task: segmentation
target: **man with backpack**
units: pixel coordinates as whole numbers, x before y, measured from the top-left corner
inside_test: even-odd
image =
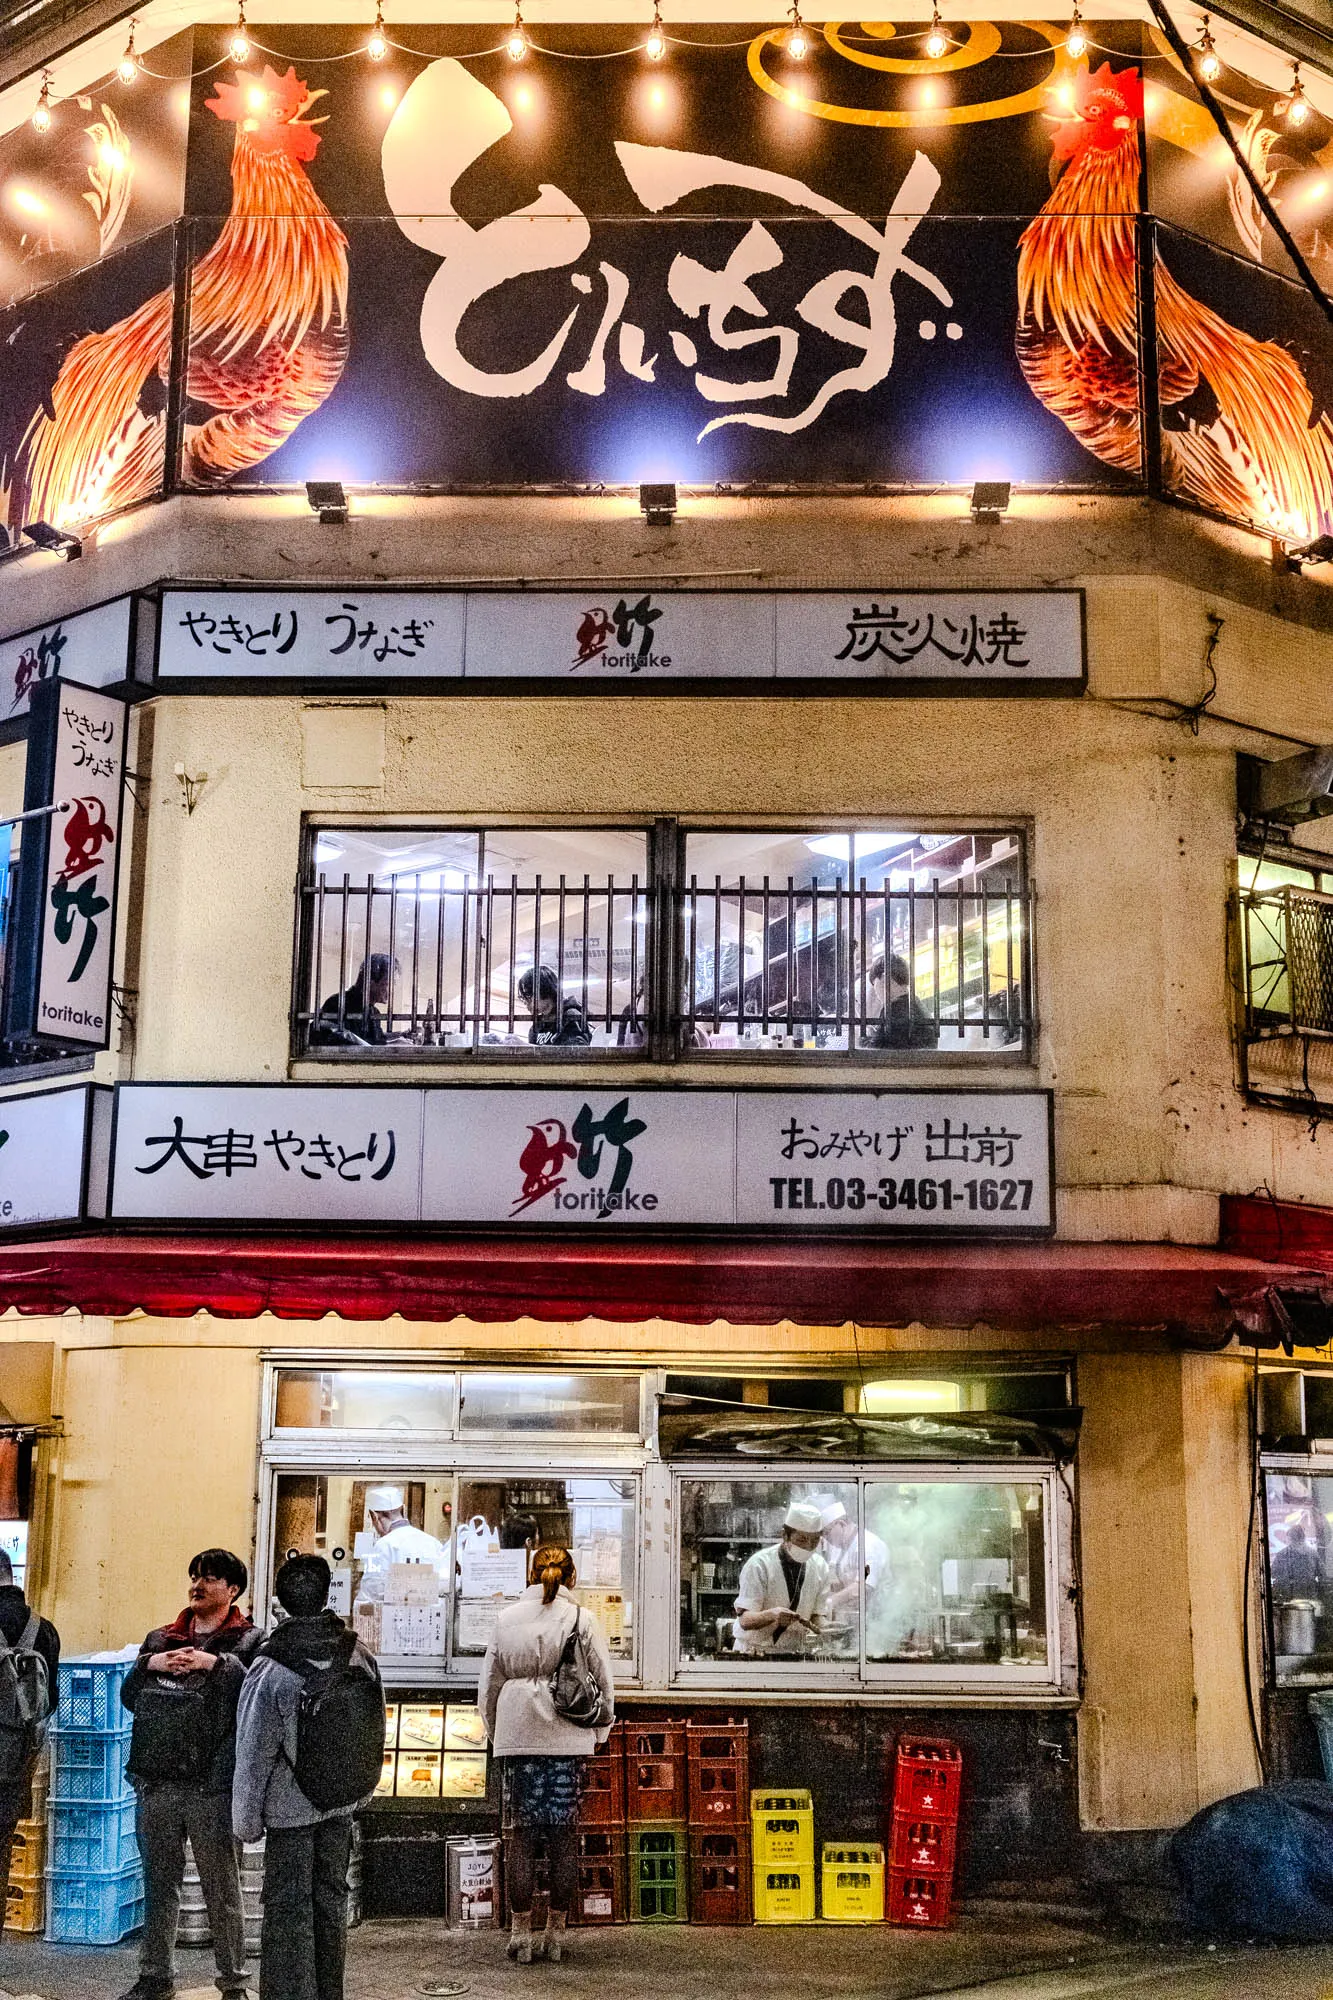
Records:
[[[30,1609],[21,1590],[14,1584],[10,1556],[0,1549],[0,1714],[0,1871],[0,1885],[7,1883],[12,1843],[17,1823],[30,1813],[32,1772],[45,1737],[47,1719],[56,1705],[60,1642],[55,1627]],[[5,1903],[0,1895],[0,1932],[4,1925]]]
[[[137,1794],[136,1830],[144,1868],[145,1920],[141,1938],[139,1977],[122,2000],[169,2000],[174,1993],[174,1952],[188,1836],[207,1908],[220,1992],[243,2000],[248,1991],[242,1893],[230,1808],[235,1752],[237,1702],[247,1666],[262,1636],[236,1604],[248,1583],[247,1565],[231,1551],[214,1547],[195,1556],[189,1566],[189,1603],[172,1624],[149,1632],[122,1687],[121,1700],[134,1718],[128,1769]]]
[[[265,1640],[241,1689],[232,1821],[238,1840],[266,1838],[260,2000],[343,2000],[348,1869],[353,1811],[373,1793],[382,1769],[385,1728],[384,1702],[377,1663],[340,1618],[326,1608],[332,1573],[322,1557],[298,1554],[283,1564],[275,1579],[275,1594],[286,1617]]]

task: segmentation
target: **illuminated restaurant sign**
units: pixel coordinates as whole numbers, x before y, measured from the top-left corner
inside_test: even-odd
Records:
[[[0,1229],[30,1228],[50,1223],[71,1222],[105,1214],[108,1133],[112,1098],[108,1088],[85,1085],[0,1097]]]
[[[59,675],[90,687],[101,687],[125,681],[131,675],[132,598],[125,596],[0,640],[0,726],[27,716],[33,688]]]
[[[771,1229],[849,1234],[1044,1235],[1053,1229],[1051,1098],[1046,1091],[873,1091],[471,1087],[132,1084],[117,1088],[112,1217],[127,1221],[279,1221],[327,1228],[340,1222],[469,1226]]]
[[[903,591],[880,583],[852,591],[689,591],[615,582],[573,590],[523,591],[168,589],[162,593],[157,683],[309,679],[365,682],[396,678],[488,681],[534,679],[567,686],[670,680],[867,681],[915,688],[975,683],[990,691],[1045,685],[1081,686],[1084,671],[1083,596],[1079,590]]]

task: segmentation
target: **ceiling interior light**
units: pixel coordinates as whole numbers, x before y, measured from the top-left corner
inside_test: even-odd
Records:
[[[653,19],[644,46],[645,55],[652,61],[660,61],[666,53],[666,39],[659,9],[655,4]]]
[[[678,496],[676,483],[641,483],[639,489],[639,502],[641,511],[648,524],[654,526],[672,526],[677,510]]]
[[[990,525],[997,524],[1010,506],[1012,487],[1010,481],[975,481],[972,489],[970,509],[974,522]]]
[[[381,7],[377,5],[375,21],[366,45],[366,54],[373,61],[378,62],[383,60],[388,50]]]
[[[926,55],[933,60],[941,59],[948,53],[949,41],[937,7],[933,11],[931,25],[924,44]]]
[[[520,8],[516,8],[514,23],[506,43],[507,55],[514,61],[522,61],[528,53],[529,45],[528,37],[523,22]]]
[[[252,46],[249,39],[243,0],[238,9],[238,19],[229,46],[229,57],[235,64],[246,64],[252,55]]]
[[[306,481],[305,488],[308,504],[321,523],[327,525],[344,524],[348,519],[348,501],[342,481]]]
[[[44,71],[37,103],[32,115],[31,122],[33,129],[40,134],[45,134],[50,128],[52,116],[50,102],[51,75],[49,71]]]
[[[139,60],[135,46],[136,17],[131,19],[125,50],[117,66],[117,74],[120,81],[126,85],[133,84],[139,72]]]
[[[34,546],[42,550],[63,555],[67,561],[78,559],[82,554],[82,543],[80,538],[66,531],[61,530],[42,520],[36,520],[24,525],[22,533]]]
[[[1089,44],[1079,8],[1075,5],[1066,39],[1066,52],[1071,59],[1077,61],[1086,53]]]
[[[792,25],[786,37],[786,51],[790,58],[796,61],[804,60],[809,51],[809,40],[806,28],[801,16],[798,4],[794,4],[790,10]]]
[[[1200,36],[1193,46],[1198,74],[1205,83],[1215,82],[1220,74],[1222,65],[1217,53],[1210,26],[1210,15],[1204,14]]]

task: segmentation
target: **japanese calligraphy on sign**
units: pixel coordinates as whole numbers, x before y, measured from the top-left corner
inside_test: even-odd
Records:
[[[51,816],[48,833],[35,1029],[44,1037],[91,1047],[108,1045],[113,951],[113,919],[119,852],[126,718],[123,700],[61,680],[56,708],[53,799],[68,808]]]
[[[935,592],[870,588],[856,592],[651,590],[597,586],[581,590],[506,592],[167,590],[163,592],[158,681],[234,678],[550,680],[562,685],[595,685],[604,680],[754,679],[899,681],[911,687],[978,682],[992,692],[1043,685],[1080,686],[1083,673],[1082,597],[1079,591]]]
[[[126,1219],[346,1221],[568,1228],[700,1227],[1041,1234],[1052,1228],[1049,1097],[1043,1092],[874,1092],[442,1087],[435,1089],[125,1085],[119,1092],[113,1213]]]
[[[125,681],[130,671],[132,599],[123,597],[0,641],[0,725],[27,716],[33,687],[59,674],[93,688]]]

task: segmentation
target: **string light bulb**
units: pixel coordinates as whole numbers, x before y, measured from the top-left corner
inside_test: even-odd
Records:
[[[948,50],[949,42],[937,6],[933,11],[930,30],[924,43],[926,55],[933,60],[938,60],[945,56]]]
[[[521,9],[516,7],[515,20],[506,44],[506,50],[510,59],[517,62],[525,58],[529,49],[528,37],[522,20]]]
[[[795,61],[803,61],[809,51],[809,38],[799,10],[799,4],[793,4],[789,11],[792,19],[792,26],[788,32],[785,45],[788,56]]]
[[[1066,52],[1071,59],[1077,61],[1086,53],[1088,45],[1087,37],[1079,8],[1076,3],[1073,11],[1066,39]]]
[[[139,60],[135,45],[137,17],[131,19],[126,47],[117,67],[117,74],[121,84],[130,85],[135,81],[139,71]]]
[[[44,70],[38,100],[31,118],[32,127],[38,134],[44,134],[49,130],[52,120],[50,101],[51,76],[49,71]]]
[[[1212,84],[1220,76],[1222,65],[1216,49],[1210,26],[1210,16],[1204,13],[1201,34],[1193,46],[1198,74],[1203,81]]]
[[[1284,107],[1286,120],[1291,125],[1299,128],[1307,122],[1310,114],[1310,107],[1305,95],[1300,76],[1300,66],[1297,62],[1293,67],[1293,76],[1291,90]]]
[[[252,46],[248,36],[244,0],[240,0],[237,23],[229,45],[229,56],[231,61],[239,65],[247,64],[252,54]]]
[[[378,62],[384,59],[388,50],[388,44],[384,29],[382,8],[377,4],[375,21],[366,45],[365,53],[371,61]]]
[[[655,4],[653,19],[644,46],[644,52],[648,59],[655,62],[659,61],[664,57],[666,50],[666,39],[659,9]]]

